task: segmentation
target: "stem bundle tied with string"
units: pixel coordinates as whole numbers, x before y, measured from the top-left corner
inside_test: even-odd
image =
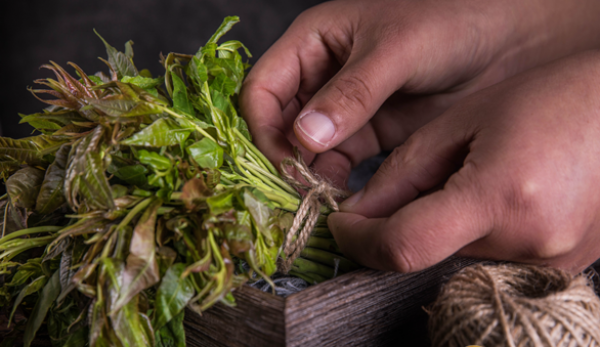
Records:
[[[307,180],[304,184],[277,170],[254,145],[246,124],[238,113],[238,95],[249,64],[244,62],[239,50],[249,51],[238,41],[217,42],[239,19],[228,16],[212,37],[194,54],[171,53],[160,57],[165,76],[154,78],[148,70],[138,70],[133,61],[132,41],[126,43],[124,53],[106,43],[108,73],[88,74],[71,62],[78,79],[54,62],[43,66],[56,76],[35,81],[49,89],[30,89],[36,98],[51,106],[41,112],[21,117],[42,134],[22,139],[0,138],[0,173],[6,184],[7,194],[0,198],[0,220],[3,226],[0,241],[0,315],[7,315],[8,329],[0,330],[4,344],[13,345],[20,339],[28,347],[44,322],[54,346],[185,346],[183,319],[185,306],[200,313],[218,302],[234,306],[233,291],[246,283],[264,279],[272,284],[271,276],[278,270],[278,256],[283,254],[281,269],[314,284],[357,267],[341,254],[326,225],[325,215],[336,208],[335,198],[344,195],[312,176],[300,158],[287,161]],[[309,191],[303,200],[295,188]]]
[[[281,164],[281,171],[286,181],[295,188],[307,192],[298,209],[291,227],[288,232],[284,242],[283,251],[286,257],[280,262],[280,270],[284,273],[288,273],[291,269],[294,262],[305,248],[309,238],[316,224],[321,211],[322,200],[326,207],[333,211],[338,212],[339,210],[336,199],[341,198],[347,198],[350,193],[336,188],[309,170],[298,149],[294,147],[294,154],[295,158],[285,158]],[[288,171],[290,168],[300,175],[306,183],[305,184],[298,180]]]

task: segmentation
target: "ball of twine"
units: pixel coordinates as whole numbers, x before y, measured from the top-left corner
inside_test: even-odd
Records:
[[[443,288],[436,301],[428,310],[430,315],[429,326],[433,346],[464,347],[470,345],[476,345],[488,347],[499,346],[522,347],[554,346],[558,347],[593,346],[600,347],[600,300],[594,291],[590,276],[580,275],[574,277],[563,271],[555,269],[524,265],[505,264],[501,265],[477,265],[464,269],[452,277]]]

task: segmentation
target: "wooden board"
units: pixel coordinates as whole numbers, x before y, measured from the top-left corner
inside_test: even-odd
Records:
[[[452,258],[424,271],[410,274],[402,274],[364,269],[349,273],[309,288],[283,299],[250,287],[245,287],[234,293],[238,307],[228,307],[219,303],[201,316],[191,311],[186,312],[186,332],[189,347],[203,346],[382,346],[404,344],[415,346],[427,346],[426,332],[426,315],[421,307],[433,301],[440,287],[452,274],[466,266],[477,263],[473,260]],[[414,328],[419,332],[416,337]]]

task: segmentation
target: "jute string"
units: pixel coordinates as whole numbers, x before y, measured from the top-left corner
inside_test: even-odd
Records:
[[[589,276],[584,275],[572,276],[560,270],[526,265],[504,264],[502,265],[478,265],[464,269],[454,276],[443,288],[435,303],[428,310],[430,315],[429,324],[432,341],[432,346],[464,347],[470,345],[476,345],[488,347],[502,346],[517,347],[600,347],[600,299],[595,293]]]
[[[303,199],[295,216],[291,227],[286,236],[283,249],[285,257],[279,264],[279,270],[286,274],[291,270],[293,262],[300,254],[305,247],[319,217],[321,205],[324,205],[336,212],[339,211],[338,205],[336,199],[348,197],[348,192],[336,188],[312,172],[307,166],[298,150],[294,148],[295,158],[285,158],[281,164],[281,172],[287,183],[296,188],[307,192]],[[304,183],[293,176],[294,172],[298,172],[305,182]]]

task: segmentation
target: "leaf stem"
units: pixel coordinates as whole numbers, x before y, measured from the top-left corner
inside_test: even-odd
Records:
[[[5,236],[0,239],[0,245],[5,243],[10,240],[26,235],[45,232],[56,232],[64,228],[60,226],[42,226],[40,227],[35,227],[21,230],[17,231]]]

